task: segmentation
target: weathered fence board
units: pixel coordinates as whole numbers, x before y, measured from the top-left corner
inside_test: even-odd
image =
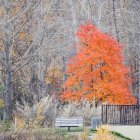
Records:
[[[102,105],[102,123],[105,124],[113,124],[128,125],[140,125],[140,105]]]

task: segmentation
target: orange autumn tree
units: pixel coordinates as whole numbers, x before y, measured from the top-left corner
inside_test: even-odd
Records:
[[[131,79],[129,77],[129,68],[125,66],[123,62],[122,51],[122,45],[121,45],[114,39],[108,35],[103,33],[93,25],[90,23],[88,23],[84,25],[81,25],[76,35],[77,35],[78,39],[79,39],[78,50],[76,54],[70,61],[68,65],[67,71],[68,77],[64,85],[65,90],[61,96],[63,100],[70,100],[72,101],[85,99],[85,98],[89,100],[95,100],[96,104],[98,102],[105,102],[109,104],[132,104],[136,103],[136,99],[132,96],[130,91],[129,88],[129,84],[131,83]]]

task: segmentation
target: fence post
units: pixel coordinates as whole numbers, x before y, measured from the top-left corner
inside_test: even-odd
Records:
[[[120,125],[122,121],[121,120],[122,116],[121,118],[122,114],[122,106],[120,106]]]
[[[105,105],[102,105],[102,109],[101,118],[101,122],[104,123],[103,114],[104,108],[103,110],[104,106]]]
[[[107,120],[108,120],[107,117],[107,104],[106,107],[106,123],[108,123]]]

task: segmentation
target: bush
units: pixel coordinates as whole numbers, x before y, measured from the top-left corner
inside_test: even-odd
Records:
[[[97,130],[97,132],[94,138],[92,139],[95,140],[118,140],[115,138],[114,137],[109,130],[109,126],[105,125],[107,126],[102,127],[104,126],[100,126]]]
[[[47,126],[51,126],[55,120],[55,111],[56,105],[54,100],[53,102],[53,97],[51,96],[50,98],[49,96],[44,98],[43,99],[39,101],[41,102],[37,102],[31,107],[26,103],[23,105],[21,105],[17,104],[16,106],[15,117],[14,121],[15,119],[16,128],[19,129],[31,129],[43,127]],[[18,125],[20,124],[25,124],[23,125]]]
[[[54,126],[56,117],[83,117],[85,122],[83,123],[86,125],[91,125],[91,118],[96,116],[96,117],[101,115],[101,107],[96,108],[94,102],[92,103],[85,100],[86,101],[78,102],[73,102],[65,104],[62,105],[62,104],[55,99],[54,98],[53,96],[48,96],[46,97],[41,99],[40,102],[36,102],[31,108],[28,104],[25,103],[24,105],[18,105],[16,106],[15,121],[16,127],[17,129],[26,128],[31,129],[43,127],[47,127]]]
[[[63,106],[63,108],[61,112],[60,116],[65,117],[83,117],[84,121],[84,123],[86,126],[90,126],[91,124],[91,119],[92,117],[96,117],[101,116],[101,106],[97,107],[96,109],[94,101],[93,103],[92,103],[85,100],[82,102],[73,102]]]

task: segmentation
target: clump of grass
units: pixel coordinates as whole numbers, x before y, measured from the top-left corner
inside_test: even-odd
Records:
[[[124,136],[121,134],[117,132],[113,131],[110,132],[115,136],[120,137],[118,138],[123,138],[125,140],[133,140],[129,138],[125,136]]]
[[[24,129],[31,129],[29,130],[34,129],[41,128],[42,125],[44,121],[45,117],[43,114],[43,107],[41,103],[42,102],[39,102],[34,105],[35,111],[34,115],[32,115],[32,117],[27,118],[25,114],[24,115],[24,111],[20,108],[17,109],[22,110],[22,113],[20,113],[20,111],[15,112],[14,117],[15,125],[15,129],[17,130],[21,129],[19,130]]]
[[[88,138],[90,130],[87,128],[85,126],[83,132],[80,133],[80,139],[83,140],[88,140]]]
[[[1,121],[0,124],[0,133],[3,132],[11,131],[13,128],[12,123],[9,121]]]
[[[92,139],[95,140],[118,140],[115,138],[114,137],[111,133],[108,125],[104,126],[101,126],[98,128],[94,138]]]

